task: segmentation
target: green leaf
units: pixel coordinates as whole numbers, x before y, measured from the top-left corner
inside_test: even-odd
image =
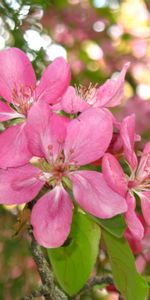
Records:
[[[85,214],[77,211],[74,215],[70,237],[70,244],[56,249],[48,249],[48,254],[56,277],[59,283],[64,290],[71,296],[75,294],[82,288],[89,277],[91,273],[95,263],[99,250],[100,234],[101,234],[99,226]]]
[[[104,239],[110,259],[111,262],[112,270],[114,281],[118,289],[124,297],[127,300],[143,300],[147,299],[148,290],[148,286],[146,282],[142,277],[141,275],[137,273],[134,260],[134,257],[128,244],[125,238],[116,239],[116,238],[107,232],[103,230],[103,235]]]
[[[118,215],[110,219],[97,219],[97,221],[100,225],[101,226],[107,231],[113,235],[119,238],[121,238],[123,236],[126,226],[124,219],[122,215]]]

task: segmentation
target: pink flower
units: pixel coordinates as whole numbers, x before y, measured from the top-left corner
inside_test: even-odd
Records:
[[[131,174],[128,176],[124,173],[119,163],[115,157],[109,153],[105,154],[103,159],[102,166],[104,177],[106,181],[112,189],[119,194],[126,198],[128,209],[126,213],[125,212],[125,217],[128,227],[134,236],[138,239],[142,239],[144,232],[143,226],[140,221],[137,217],[135,211],[136,204],[135,193],[141,200],[141,205],[142,211],[144,218],[148,225],[150,225],[150,213],[149,215],[150,207],[150,190],[149,192],[150,184],[150,142],[146,143],[142,154],[139,163],[134,150],[134,145],[136,137],[135,132],[135,119],[134,114],[125,118],[121,124],[120,133],[124,150],[125,158],[131,170]]]
[[[150,227],[145,223],[143,218],[139,215],[137,215],[143,225],[144,229],[144,235],[142,240],[137,240],[128,229],[126,230],[125,235],[126,239],[127,239],[134,254],[135,256],[136,254],[136,259],[135,261],[137,270],[139,273],[143,273],[146,266],[150,261]]]
[[[143,248],[143,242],[147,232],[148,227],[143,218],[141,214],[136,213],[136,214],[138,218],[142,224],[144,229],[144,234],[142,239],[140,240],[135,238],[135,237],[129,229],[130,228],[126,228],[126,230],[124,234],[124,235],[128,242],[131,248],[134,255],[137,255],[141,253]]]
[[[95,86],[90,85],[87,89],[86,87],[80,86],[76,89],[71,86],[69,87],[68,88],[66,92],[63,96],[59,105],[61,109],[68,113],[76,113],[84,111],[89,108],[92,107],[97,107],[101,108],[112,107],[116,106],[120,104],[124,94],[124,79],[128,68],[130,64],[131,63],[126,63],[117,79],[110,79],[106,81],[103,85],[98,88]]]
[[[5,130],[0,136],[0,144],[1,154],[0,167],[4,168],[16,166],[26,163],[31,156],[31,154],[28,148],[27,140],[25,132],[26,120],[29,111],[32,105],[38,101],[48,102],[50,104],[56,103],[61,95],[62,96],[68,86],[70,79],[70,70],[68,65],[62,57],[58,58],[45,69],[40,81],[36,86],[36,77],[31,63],[26,55],[20,50],[16,48],[11,48],[0,52],[0,64],[1,68],[0,85],[0,95],[6,102],[0,102],[0,121],[2,122],[16,118],[20,118],[22,122]]]
[[[104,111],[96,108],[92,108],[84,112],[77,118],[71,121],[64,117],[55,114],[49,110],[46,103],[43,103],[42,108],[37,102],[29,111],[26,129],[29,142],[30,150],[37,159],[33,161],[33,165],[27,164],[21,167],[1,171],[0,176],[0,202],[5,204],[29,202],[35,197],[45,184],[47,188],[47,193],[39,199],[32,209],[31,219],[34,235],[39,244],[45,247],[57,247],[63,244],[69,234],[72,217],[72,210],[73,206],[69,194],[65,189],[72,189],[75,199],[81,208],[94,216],[102,218],[110,218],[118,214],[125,212],[127,208],[126,202],[122,196],[112,190],[105,181],[103,175],[97,171],[86,170],[83,166],[103,156],[110,142],[112,135],[112,118]]]

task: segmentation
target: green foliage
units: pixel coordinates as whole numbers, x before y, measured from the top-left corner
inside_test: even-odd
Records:
[[[118,215],[110,219],[97,219],[97,221],[100,225],[101,226],[107,231],[113,235],[118,238],[121,238],[123,236],[126,226],[124,219],[122,215]]]
[[[146,300],[147,298],[148,290],[148,286],[146,282],[142,277],[142,276],[137,273],[134,261],[134,257],[128,244],[126,240],[122,237],[121,239],[117,239],[109,233],[105,231],[103,231],[103,235],[104,239],[110,259],[114,281],[117,287],[126,300]]]
[[[48,249],[48,254],[57,279],[62,288],[70,295],[76,294],[83,286],[89,277],[95,264],[99,249],[100,234],[100,230],[99,226],[86,215],[77,211],[74,215],[70,237],[69,238],[71,239],[69,244],[59,248],[55,249]]]
[[[1,230],[0,239],[0,256],[1,254],[0,263],[0,300],[4,300],[9,299],[17,300],[29,293],[33,289],[34,289],[39,279],[38,275],[34,268],[33,261],[30,255],[30,242],[26,239],[25,234],[22,237],[21,235],[15,238],[12,238],[14,231],[13,226],[16,222],[16,216],[5,210],[5,209],[1,204],[0,209],[0,226]],[[13,211],[17,212],[16,211],[15,207]]]

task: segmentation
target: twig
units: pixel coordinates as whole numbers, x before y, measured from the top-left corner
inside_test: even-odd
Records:
[[[48,295],[49,291],[48,291],[47,287],[42,286],[38,288],[29,295],[22,298],[21,300],[32,300],[36,298],[37,297],[44,296]]]
[[[81,290],[80,292],[80,296],[81,295],[87,291],[89,290],[96,285],[100,285],[104,284],[109,285],[114,285],[114,283],[112,277],[108,276],[104,277],[95,276],[95,277],[90,279]],[[119,292],[118,290],[119,296],[119,300],[124,300],[123,296],[119,293]]]
[[[31,249],[33,258],[37,266],[38,271],[43,285],[39,288],[31,293],[30,295],[23,298],[22,300],[31,300],[37,298],[35,297],[44,296],[45,298],[45,300],[67,300],[68,298],[56,285],[54,281],[54,276],[50,268],[46,259],[45,258],[41,248],[37,243],[31,231],[29,232],[32,239],[31,244]]]
[[[98,284],[100,285],[103,284],[114,284],[113,281],[112,277],[108,276],[104,277],[100,277],[96,276],[96,277],[90,279],[81,290],[80,293],[82,293],[89,290],[89,289]]]

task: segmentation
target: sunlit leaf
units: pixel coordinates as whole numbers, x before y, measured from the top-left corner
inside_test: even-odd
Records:
[[[77,293],[83,286],[89,277],[93,269],[99,249],[100,234],[100,230],[99,226],[86,215],[77,211],[74,216],[70,237],[69,236],[70,243],[62,247],[55,249],[49,249],[48,253],[54,272],[58,281],[61,286],[69,295],[73,295]]]
[[[112,269],[113,276],[116,286],[121,293],[124,297],[125,300],[146,300],[147,298],[148,290],[148,286],[146,282],[142,277],[141,275],[137,273],[134,261],[134,257],[128,244],[126,240],[123,238],[118,239],[116,238],[106,231],[103,231],[103,235],[107,250],[108,253],[110,258]]]
[[[102,227],[113,235],[119,238],[123,236],[126,226],[124,219],[122,215],[118,215],[110,219],[97,219],[97,221]]]

